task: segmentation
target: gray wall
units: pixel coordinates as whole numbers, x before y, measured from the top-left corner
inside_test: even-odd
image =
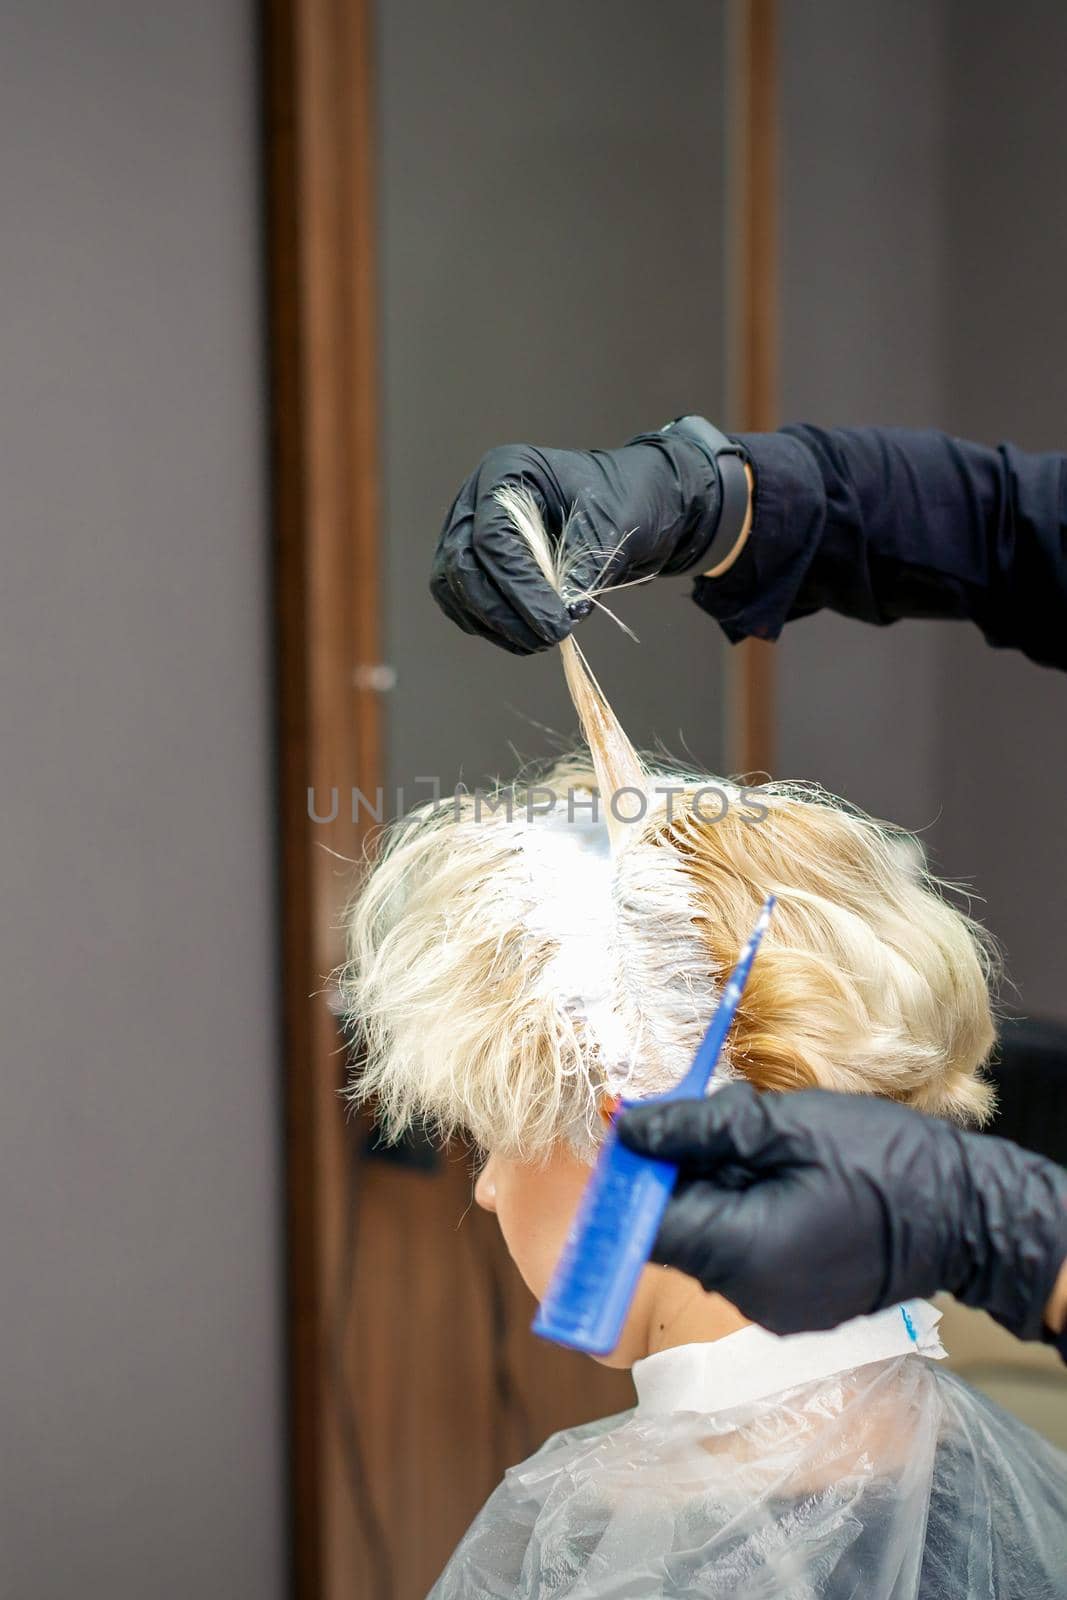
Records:
[[[921,0],[782,0],[781,420],[836,424],[937,425],[942,408],[943,374],[941,299],[944,254],[941,113],[943,61],[939,7]],[[937,707],[931,688],[939,665],[937,630],[915,623],[878,631],[846,619],[821,614],[785,630],[778,653],[780,775],[814,778],[861,805],[911,827],[926,829],[938,816]]]
[[[460,632],[437,611],[426,589],[430,554],[452,494],[488,446],[515,438],[562,445],[614,445],[685,410],[723,413],[725,5],[686,0],[660,11],[636,0],[547,0],[517,5],[471,0],[461,8],[391,0],[379,7],[384,440],[387,573],[387,649],[400,677],[388,712],[392,782],[435,773],[447,785],[517,768],[517,755],[539,754],[576,733],[556,654],[521,662]],[[689,598],[690,583],[678,579],[618,597],[617,607],[645,642],[637,646],[598,616],[582,631],[592,662],[628,730],[716,770],[722,759],[721,638]]]
[[[1008,439],[1030,449],[1067,449],[1067,132],[1064,125],[1064,64],[1067,59],[1067,8],[1047,0],[1027,0],[1009,13],[991,0],[954,0],[949,5],[948,100],[944,322],[946,334],[946,425],[955,433],[992,442]],[[1067,1018],[1064,960],[1067,944],[1067,845],[1062,821],[1067,794],[1067,678],[1008,652],[989,650],[980,637],[962,629],[945,631],[941,680],[941,818],[937,834],[948,871],[972,876],[986,901],[986,917],[1005,945],[1017,1006]]]
[[[1012,7],[961,0],[783,0],[783,420],[934,426],[992,442],[1007,437],[1028,448],[1064,448],[1067,411],[1067,196],[1063,186],[1062,65],[1067,49],[1067,11],[1039,0]],[[877,812],[920,829],[941,869],[975,888],[978,912],[1003,942],[1014,989],[1006,999],[1025,1010],[1067,1016],[1063,976],[1067,858],[1059,819],[1067,786],[1067,686],[1062,677],[986,646],[977,632],[962,625],[902,624],[878,631],[834,617],[817,617],[786,630],[779,655],[781,772],[816,777]]]
[[[267,562],[253,7],[230,0],[141,6],[49,2],[5,7],[0,32],[0,447],[3,543],[0,596],[3,1099],[0,1140],[0,1593],[23,1600],[267,1599],[284,1591],[276,1006]]]

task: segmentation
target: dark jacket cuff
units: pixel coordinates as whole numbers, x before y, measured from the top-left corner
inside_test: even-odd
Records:
[[[818,548],[825,515],[825,494],[822,476],[810,451],[800,441],[783,433],[737,435],[752,466],[755,483],[752,526],[744,547],[729,570],[719,578],[697,577],[692,595],[700,607],[718,620],[729,639],[735,643],[748,636],[776,639],[787,619],[806,613],[793,605]]]

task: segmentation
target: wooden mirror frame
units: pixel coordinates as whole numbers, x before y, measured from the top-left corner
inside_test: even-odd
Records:
[[[340,820],[317,826],[309,816],[308,787],[347,794],[353,784],[372,794],[382,780],[380,697],[373,670],[379,656],[377,383],[370,12],[369,0],[268,0],[264,22],[266,193],[272,407],[271,455],[275,569],[286,1131],[289,1426],[292,1589],[301,1600],[329,1600],[358,1593],[346,1571],[337,1526],[348,1510],[344,1463],[330,1383],[330,1290],[344,1244],[347,1141],[337,1090],[341,1081],[336,1024],[323,993],[323,977],[342,959],[338,923],[345,886],[331,848],[352,852],[353,836]]]

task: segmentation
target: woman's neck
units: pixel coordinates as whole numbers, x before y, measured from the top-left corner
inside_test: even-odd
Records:
[[[694,1279],[666,1268],[658,1268],[649,1301],[645,1354],[650,1355],[685,1344],[713,1342],[749,1326],[749,1321],[733,1305],[718,1294],[705,1292]]]

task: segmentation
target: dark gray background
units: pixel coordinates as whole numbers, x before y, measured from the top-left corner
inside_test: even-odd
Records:
[[[279,1096],[262,320],[253,6],[226,0],[177,5],[45,0],[5,7],[0,25],[0,511],[0,695],[3,1096],[0,1112],[0,1593],[8,1600],[270,1599],[284,1592]]]
[[[993,443],[1005,438],[1032,449],[1065,448],[1067,438],[1067,196],[1062,105],[1067,13],[1049,0],[1030,0],[1009,10],[988,0],[899,0],[893,4],[787,0],[783,8],[783,420],[938,427]],[[969,625],[908,623],[879,630],[822,615],[787,629],[779,649],[779,771],[816,778],[869,808],[919,829],[945,873],[974,886],[978,911],[1004,944],[1010,979],[1006,1000],[1031,1012],[1067,1017],[1063,967],[1067,935],[1067,849],[1060,819],[1067,786],[1067,679],[1009,653],[991,650]]]

